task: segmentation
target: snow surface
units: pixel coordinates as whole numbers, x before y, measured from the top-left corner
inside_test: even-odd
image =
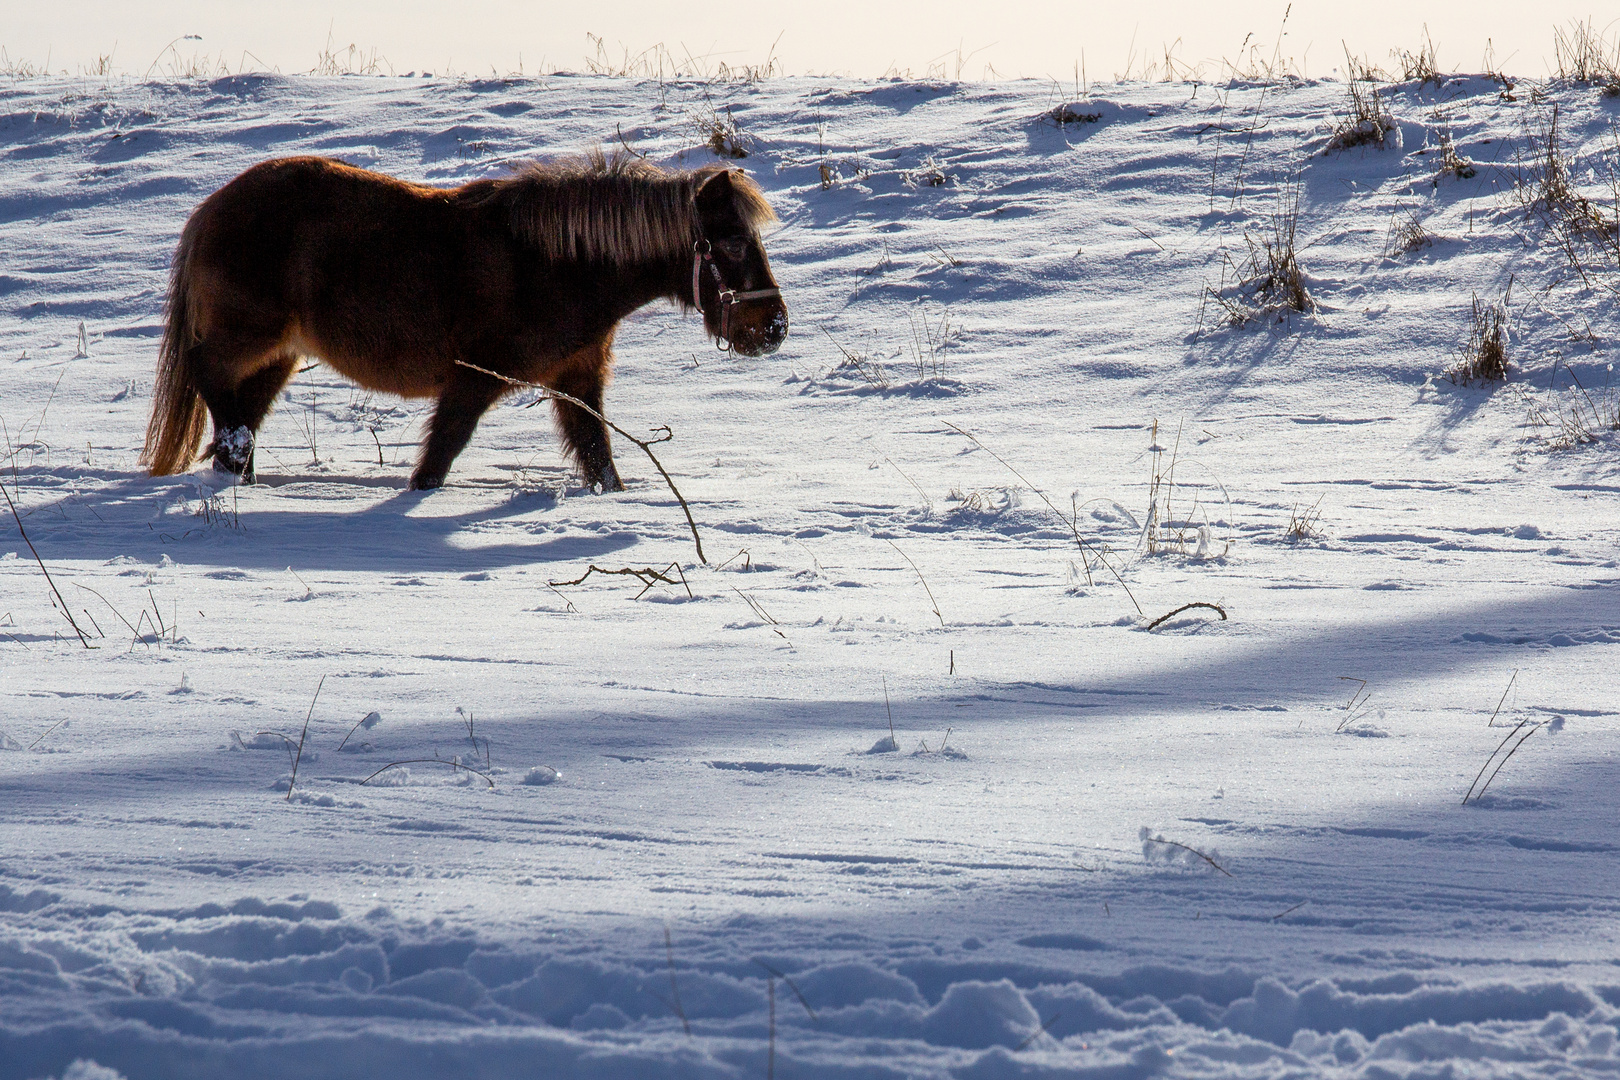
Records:
[[[1620,766],[1616,760],[1620,470],[1613,433],[1564,437],[1584,394],[1601,411],[1616,333],[1612,265],[1586,286],[1513,192],[1553,101],[1581,190],[1601,196],[1620,104],[1580,86],[1502,88],[1482,77],[1386,88],[1400,142],[1324,156],[1344,85],[1109,85],[1078,104],[1097,121],[1052,125],[1052,87],[787,79],[746,87],[557,76],[527,82],[239,77],[210,82],[15,81],[0,87],[0,394],[6,491],[95,651],[74,638],[8,511],[0,541],[0,1077],[869,1076],[874,1077],[1612,1075],[1620,1066]],[[692,505],[710,562],[701,566],[675,500],[633,445],[616,452],[630,490],[593,496],[574,482],[545,416],[519,396],[489,413],[441,491],[404,491],[426,407],[359,392],[323,366],[301,374],[263,432],[257,486],[228,488],[211,472],[151,480],[138,467],[172,246],[192,206],[263,157],[314,152],[436,184],[500,172],[516,159],[624,142],[670,165],[704,162],[692,116],[718,107],[753,138],[749,167],[783,217],[768,243],[795,325],[777,356],[750,362],[716,352],[693,321],[660,304],[626,322],[608,409],[621,426],[674,428],[659,454]],[[1319,311],[1237,330],[1206,302],[1298,177],[1300,260]],[[1446,382],[1474,295],[1498,300],[1511,282],[1511,378],[1495,389]],[[1477,799],[1462,800],[1492,751],[1517,724],[1540,725]],[[690,588],[669,586],[583,572],[674,565]],[[1390,225],[1417,216],[1432,243],[1387,254]],[[1438,173],[1440,133],[1479,166],[1471,179]]]

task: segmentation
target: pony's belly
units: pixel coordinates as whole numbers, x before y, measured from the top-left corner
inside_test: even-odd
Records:
[[[426,353],[409,344],[397,342],[377,342],[361,349],[345,342],[315,339],[308,335],[298,335],[290,342],[291,350],[309,358],[321,361],[366,389],[412,398],[436,397],[443,388],[454,365],[447,357]]]

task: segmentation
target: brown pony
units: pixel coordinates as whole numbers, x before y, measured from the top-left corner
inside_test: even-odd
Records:
[[[254,435],[302,356],[318,358],[368,389],[438,400],[410,487],[439,487],[485,411],[514,386],[457,361],[567,393],[601,414],[617,324],[634,310],[661,296],[700,313],[716,342],[749,357],[774,352],[787,333],[787,314],[757,231],[775,216],[753,181],[721,166],[673,172],[630,157],[608,161],[599,153],[582,160],[528,166],[510,176],[445,190],[416,185],[326,159],[305,157],[270,160],[251,168],[204,201],[189,218],[176,252],[143,463],[157,476],[181,472],[196,458],[207,410],[213,421],[213,442],[202,452],[219,468],[253,481]],[[588,486],[622,491],[604,422],[590,411],[554,398],[555,421]]]

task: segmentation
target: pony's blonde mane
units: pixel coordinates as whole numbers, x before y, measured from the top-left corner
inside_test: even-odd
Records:
[[[701,228],[693,197],[708,179],[726,168],[715,164],[691,171],[673,171],[621,152],[609,158],[598,151],[584,157],[528,165],[509,178],[489,182],[486,197],[506,205],[514,235],[548,259],[591,261],[620,266],[689,256]],[[738,169],[730,175],[739,215],[754,230],[777,218],[757,185]]]

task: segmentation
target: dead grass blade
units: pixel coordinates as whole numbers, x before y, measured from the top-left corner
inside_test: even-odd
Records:
[[[1190,602],[1179,607],[1152,621],[1145,629],[1151,631],[1161,624],[1178,614],[1187,610],[1198,608],[1213,610],[1218,614],[1221,621],[1227,621],[1227,614],[1222,607],[1216,604],[1207,602]]]
[[[1493,711],[1486,727],[1495,727],[1494,721],[1512,688],[1515,682],[1520,669],[1515,670],[1497,705]]]
[[[770,629],[785,641],[787,641],[785,634],[780,630],[778,621],[768,613],[757,600],[733,586],[732,591],[745,601],[757,617]]]
[[[67,718],[60,720],[30,744],[27,749],[31,751],[50,734],[67,722]]]
[[[911,567],[918,577],[930,600],[933,612],[939,620],[943,629],[945,623],[936,600],[922,573],[911,558],[907,555],[891,540],[885,538],[885,542],[889,544]]]
[[[1085,557],[1089,551],[1096,560],[1107,568],[1126,593],[1139,615],[1145,615],[1118,571],[1107,559],[1103,551],[1090,544],[1081,537],[1075,520],[1062,514],[1040,489],[1034,485],[1006,460],[992,450],[971,433],[951,422],[944,421],[945,425],[972,442],[1004,466],[1039,498],[1069,529],[1082,554],[1082,564],[1086,571],[1088,585],[1092,584],[1091,567]]]
[[[394,767],[426,763],[445,765],[477,775],[485,780],[489,788],[493,789],[495,785],[492,777],[482,771],[473,768],[455,760],[439,758],[429,758],[425,759],[409,759],[392,762],[384,766],[363,780],[359,782],[359,786],[363,786],[380,774]]]
[[[23,526],[20,516],[9,492],[0,483],[0,495],[4,496],[20,534],[34,556],[37,564],[41,570],[54,597],[53,604],[73,628],[81,643],[87,650],[97,648],[90,642],[74,618],[45,566],[42,559]]]
[[[1544,726],[1548,721],[1533,721],[1527,718],[1516,725],[1493,751],[1479,771],[1462,801],[1462,805],[1467,805],[1471,797],[1476,804],[1483,798],[1490,785],[1506,763],[1535,731]],[[1501,751],[1518,735],[1518,740],[1497,763],[1489,778],[1480,786],[1480,780]],[[1478,795],[1474,793],[1478,785]]]
[[[306,716],[306,720],[297,745],[297,754],[294,758],[287,796],[289,803],[296,783],[296,777],[311,717],[326,677],[324,674],[319,682]]]
[[[805,996],[790,977],[756,957],[752,961],[786,984],[793,992],[808,1015],[814,1022],[819,1023],[819,1016],[811,1006]]]
[[[1229,878],[1233,876],[1212,858],[1200,851],[1188,845],[1176,841],[1165,839],[1161,835],[1144,838],[1151,842],[1171,846],[1185,851],[1200,859]]]
[[[1023,1051],[1042,1035],[1047,1033],[1051,1025],[1061,1018],[1062,1013],[1058,1011],[1041,1023],[1039,1027],[1026,1038],[1014,1049],[1014,1053]]]
[[[672,937],[668,924],[664,927],[666,943],[666,954],[672,994],[672,1008],[682,1022],[683,1028],[688,1037],[692,1035],[690,1023],[681,1003],[676,977],[676,971],[673,959]]]

